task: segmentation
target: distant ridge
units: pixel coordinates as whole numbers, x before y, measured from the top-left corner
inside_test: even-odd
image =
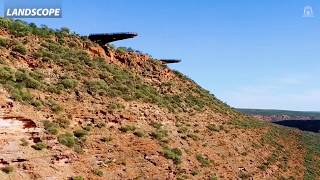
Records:
[[[236,108],[236,110],[249,115],[260,116],[266,116],[275,118],[279,118],[281,116],[286,116],[286,119],[290,119],[291,117],[291,120],[300,119],[320,119],[320,112],[314,111],[298,111],[286,110],[268,109],[254,109],[240,108]]]

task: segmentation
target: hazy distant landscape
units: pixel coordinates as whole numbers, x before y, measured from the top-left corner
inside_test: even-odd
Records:
[[[237,108],[236,110],[249,115],[258,116],[275,117],[273,118],[282,117],[286,117],[290,118],[287,120],[319,120],[320,118],[320,112],[312,111],[294,111],[284,110],[266,109],[253,109]],[[280,119],[278,120],[282,120],[284,119]],[[277,120],[275,119],[274,119],[272,120]]]
[[[282,125],[284,126],[297,128],[304,131],[319,132],[320,130],[320,112],[304,111],[293,111],[283,110],[253,109],[236,109],[239,111],[244,113],[248,115],[251,115],[260,119],[270,121],[276,124]]]

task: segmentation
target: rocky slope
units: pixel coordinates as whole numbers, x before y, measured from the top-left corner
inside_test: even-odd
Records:
[[[104,48],[63,28],[59,30],[53,30],[45,26],[39,28],[32,24],[4,19],[0,19],[0,77],[1,89],[0,98],[1,112],[0,123],[1,165],[0,179],[253,179],[319,179],[319,136],[276,126],[246,116],[235,111],[179,72],[174,71],[145,55],[113,48]]]

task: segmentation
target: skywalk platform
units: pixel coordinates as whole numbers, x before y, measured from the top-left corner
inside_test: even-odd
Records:
[[[158,60],[165,64],[179,63],[181,62],[181,59],[162,59]]]
[[[136,37],[139,34],[132,32],[121,32],[119,33],[106,33],[94,34],[90,34],[88,37],[90,40],[98,43],[102,45],[104,45],[108,43],[120,40],[122,40]]]

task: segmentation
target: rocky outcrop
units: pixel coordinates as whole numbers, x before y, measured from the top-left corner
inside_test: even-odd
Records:
[[[94,57],[100,57],[105,58],[106,56],[105,50],[100,46],[88,46],[88,45],[84,47],[89,50],[86,52],[90,53],[88,54]]]

